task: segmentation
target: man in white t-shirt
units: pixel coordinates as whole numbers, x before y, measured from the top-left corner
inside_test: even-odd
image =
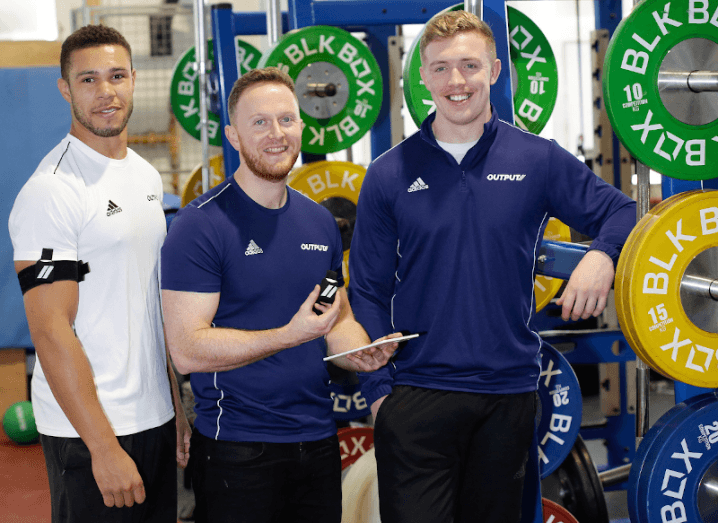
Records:
[[[62,45],[59,90],[72,107],[71,132],[45,157],[18,195],[10,215],[9,228],[30,331],[38,358],[32,380],[32,403],[46,461],[51,491],[53,523],[86,521],[105,522],[144,521],[177,523],[176,461],[186,466],[189,448],[189,426],[180,405],[176,380],[165,348],[158,279],[160,249],[167,231],[162,207],[163,187],[158,171],[127,147],[128,133],[126,125],[131,114],[136,72],[132,67],[130,46],[118,31],[104,26],[85,26],[71,35]]]

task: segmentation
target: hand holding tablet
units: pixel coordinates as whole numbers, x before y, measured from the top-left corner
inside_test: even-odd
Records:
[[[328,361],[344,356],[374,347],[389,343],[406,341],[415,338],[421,334],[416,333],[398,337],[381,340],[367,345],[341,353],[325,357],[322,361]]]

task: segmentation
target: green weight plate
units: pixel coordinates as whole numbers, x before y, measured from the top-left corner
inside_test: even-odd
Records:
[[[507,7],[510,42],[510,56],[514,68],[513,83],[515,118],[517,125],[537,135],[544,128],[550,117],[556,102],[558,91],[558,74],[556,60],[546,37],[534,22],[519,10],[511,7]]]
[[[554,108],[558,92],[558,77],[556,61],[548,40],[537,26],[524,14],[511,6],[507,6],[507,12],[510,41],[510,53],[512,66],[515,118],[517,125],[535,134],[539,133],[545,126]],[[413,42],[408,54],[403,73],[403,87],[408,109],[417,127],[436,108],[428,90],[422,82],[419,70],[421,66],[420,45],[423,29]],[[460,3],[447,10],[462,10],[464,4]]]
[[[403,71],[403,88],[405,100],[410,114],[416,125],[420,126],[424,119],[431,113],[435,111],[435,104],[428,89],[425,86],[420,75],[421,60],[420,51],[420,42],[423,32],[423,28],[413,42],[407,54]]]
[[[173,71],[171,85],[170,101],[173,113],[184,130],[199,141],[201,136],[200,127],[199,100],[199,74],[195,67],[195,49],[193,45],[180,58]],[[235,46],[238,72],[240,76],[255,68],[259,61],[261,54],[256,48],[240,39],[235,37]],[[210,146],[222,146],[222,132],[219,114],[208,111],[208,134]],[[208,59],[210,63],[214,61],[212,39],[208,43]]]
[[[715,165],[718,160],[718,92],[694,92],[687,88],[670,87],[671,83],[665,83],[666,76],[683,72],[718,71],[718,0],[701,0],[697,2],[669,2],[654,0],[644,0],[636,6],[632,13],[620,23],[609,43],[605,60],[603,88],[607,111],[614,130],[625,146],[635,158],[664,175],[685,180],[701,180],[716,177]]]
[[[258,67],[276,66],[287,72],[295,81],[301,116],[305,124],[302,142],[302,151],[317,154],[324,154],[343,150],[355,143],[370,130],[377,118],[382,104],[383,82],[378,63],[366,45],[346,31],[331,26],[312,26],[289,32],[273,47],[262,56]]]

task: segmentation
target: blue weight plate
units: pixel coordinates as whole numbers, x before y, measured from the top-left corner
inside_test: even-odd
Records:
[[[542,479],[552,474],[569,454],[579,433],[582,414],[582,398],[578,380],[571,366],[564,356],[550,345],[544,342],[541,352],[541,371],[538,390],[540,401],[538,416],[538,445],[540,473]]]
[[[638,491],[638,479],[645,468],[650,465],[649,454],[653,448],[656,441],[656,436],[664,426],[668,425],[681,416],[685,416],[685,412],[688,407],[687,403],[679,403],[665,413],[659,419],[644,436],[637,450],[632,464],[628,482],[629,487],[627,491],[629,513],[633,513],[635,518],[638,518],[638,510],[636,508],[639,504],[645,502],[638,499],[645,500],[645,493],[640,495]],[[689,403],[694,403],[696,398],[691,398]],[[638,519],[633,519],[638,523]]]
[[[645,436],[639,447],[629,478],[628,507],[632,523],[671,522],[712,523],[718,521],[718,393],[709,393],[690,398],[685,402],[677,405],[664,414]]]
[[[361,418],[371,414],[370,409],[361,393],[360,384],[343,384],[330,382],[329,386],[331,397],[333,401],[333,416],[335,420],[349,421]]]
[[[645,521],[642,516],[640,506],[646,504],[646,484],[638,481],[640,477],[645,474],[644,470],[648,470],[653,466],[662,441],[660,434],[665,427],[676,426],[682,422],[694,409],[698,409],[714,401],[714,396],[710,394],[697,396],[690,398],[683,403],[677,404],[661,416],[644,437],[637,451],[632,465],[628,483],[629,487],[627,494],[629,513],[633,513],[634,521]]]

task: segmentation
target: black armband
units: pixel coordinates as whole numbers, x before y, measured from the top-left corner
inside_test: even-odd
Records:
[[[82,260],[76,261],[52,261],[53,249],[47,249],[43,248],[40,260],[34,265],[25,268],[18,273],[18,278],[23,295],[29,290],[37,286],[44,284],[48,284],[58,281],[66,280],[80,282],[84,280],[84,276],[90,271],[88,263],[83,263]]]

